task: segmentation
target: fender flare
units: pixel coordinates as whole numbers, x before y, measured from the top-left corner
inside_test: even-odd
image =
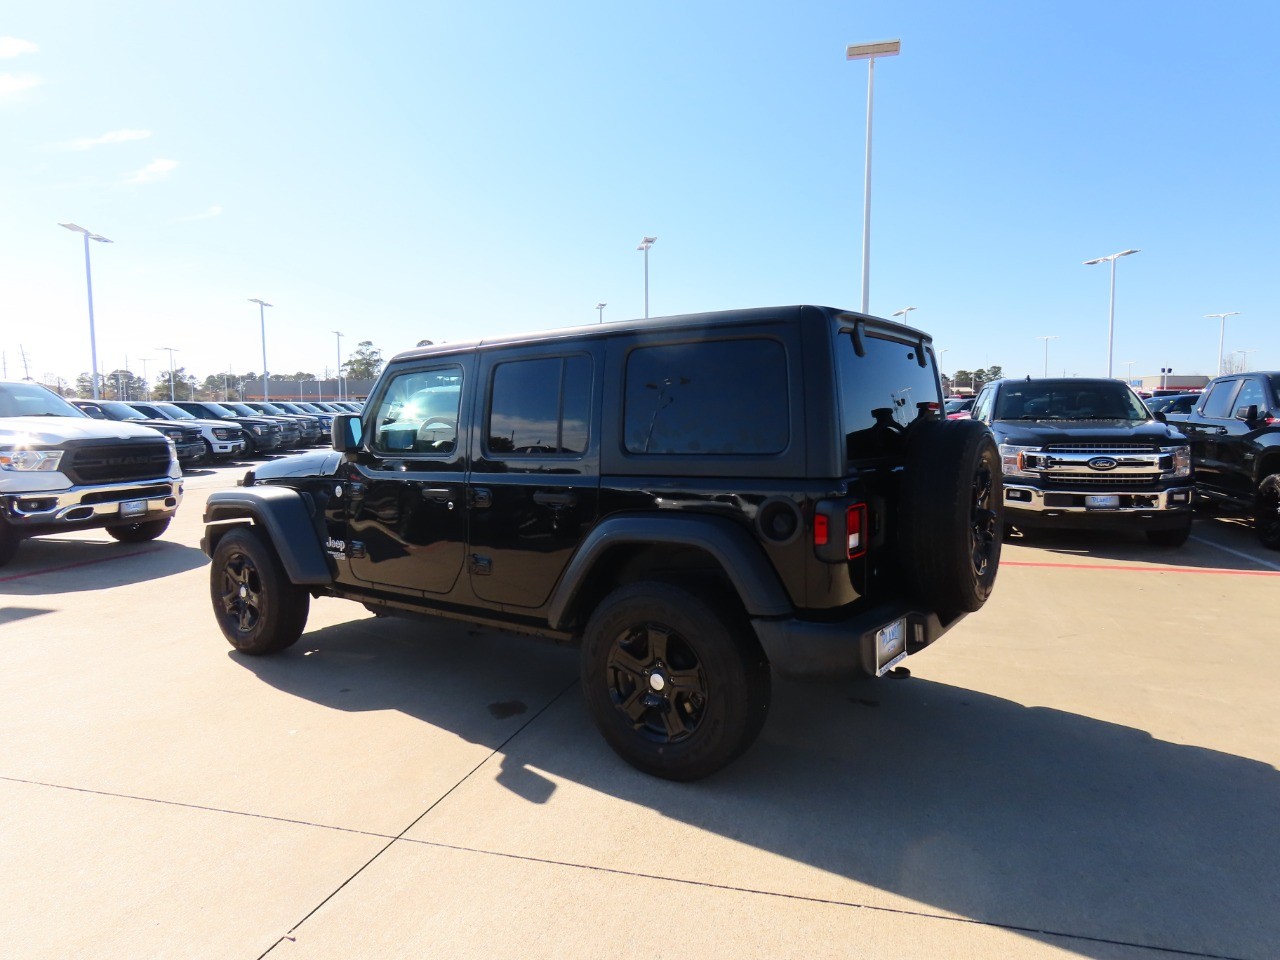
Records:
[[[631,544],[659,544],[695,547],[711,555],[724,571],[751,617],[785,617],[794,614],[793,606],[774,570],[753,537],[729,519],[707,515],[660,516],[646,514],[612,516],[598,524],[579,547],[560,580],[548,608],[548,621],[554,629],[564,629],[568,614],[586,578],[599,560],[614,547]]]
[[[208,525],[223,524],[228,521],[249,520],[262,529],[278,555],[291,582],[301,585],[331,584],[334,578],[327,558],[320,544],[309,501],[302,493],[289,487],[264,485],[213,492],[209,496],[204,515],[206,534],[201,543],[202,549],[211,559],[222,534]]]

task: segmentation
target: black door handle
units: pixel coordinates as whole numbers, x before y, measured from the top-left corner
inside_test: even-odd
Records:
[[[422,488],[421,493],[423,498],[441,502],[449,501],[453,499],[453,494],[451,490],[447,488]]]
[[[555,492],[535,491],[532,497],[534,503],[541,505],[556,506],[572,506],[576,504],[576,494],[572,492]]]

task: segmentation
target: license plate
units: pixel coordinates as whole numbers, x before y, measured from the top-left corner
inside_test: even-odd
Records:
[[[876,654],[876,675],[881,676],[906,657],[905,644],[906,622],[905,618],[893,622],[877,631],[875,636]]]
[[[119,512],[122,517],[134,517],[146,515],[147,509],[147,500],[134,500],[132,501],[126,501],[121,503]]]
[[[1085,500],[1086,509],[1117,509],[1120,505],[1120,499],[1119,495],[1086,495]]]

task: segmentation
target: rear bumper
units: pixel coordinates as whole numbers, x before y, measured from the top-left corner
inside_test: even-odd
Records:
[[[879,631],[899,620],[905,620],[905,653],[909,655],[923,649],[963,619],[963,615],[944,624],[935,613],[903,604],[884,604],[838,622],[819,622],[795,619],[754,619],[753,623],[757,636],[774,670],[781,676],[798,680],[838,680],[877,675],[877,644]]]

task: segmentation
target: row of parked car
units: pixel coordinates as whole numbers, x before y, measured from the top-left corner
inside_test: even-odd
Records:
[[[359,412],[362,406],[353,401],[311,402],[275,401],[269,402],[139,401],[71,400],[72,404],[94,419],[128,422],[155,428],[174,442],[180,465],[227,460],[239,456],[255,456],[329,443],[333,418],[336,414]]]

